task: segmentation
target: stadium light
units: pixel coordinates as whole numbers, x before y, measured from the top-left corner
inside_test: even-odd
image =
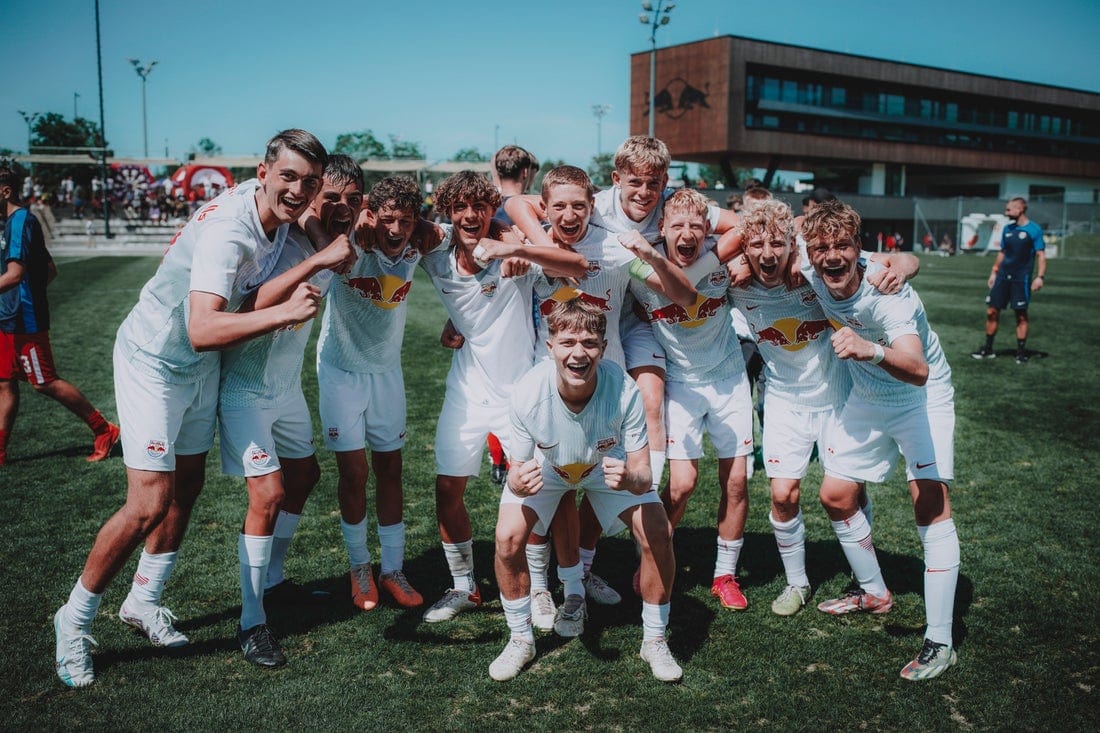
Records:
[[[143,143],[144,157],[148,157],[148,141],[147,126],[146,103],[146,80],[153,68],[158,62],[154,60],[150,62],[143,67],[140,60],[136,58],[128,58],[127,60],[133,65],[136,72],[142,80],[142,100],[143,134]]]
[[[28,128],[28,141],[27,152],[29,156],[31,153],[31,143],[33,136],[33,127],[35,122],[40,115],[38,112],[27,112],[22,110],[18,110],[18,114],[22,117]],[[32,161],[30,164],[30,173],[33,178],[34,165]]]
[[[655,111],[654,107],[655,95],[656,67],[656,34],[659,27],[669,24],[670,20],[669,13],[675,8],[675,4],[671,3],[665,5],[665,0],[658,0],[656,8],[649,2],[642,2],[641,7],[644,12],[639,15],[639,21],[643,24],[651,27],[650,81],[649,85],[648,132],[649,137],[654,137],[655,127]],[[652,17],[648,14],[652,12]]]
[[[602,154],[602,118],[612,109],[611,105],[601,104],[597,104],[592,106],[593,113],[597,120],[597,158]]]

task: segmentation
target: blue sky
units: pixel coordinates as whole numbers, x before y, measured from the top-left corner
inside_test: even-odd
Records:
[[[557,0],[553,2],[379,2],[375,0],[303,2],[101,0],[101,12],[107,140],[119,155],[142,154],[141,82],[126,58],[158,61],[147,86],[150,155],[182,155],[203,136],[213,139],[228,153],[257,153],[271,134],[290,125],[310,129],[328,146],[341,133],[369,128],[382,140],[392,133],[421,144],[429,158],[443,159],[468,146],[490,153],[495,143],[517,142],[543,158],[558,158],[585,165],[597,149],[594,103],[612,105],[603,122],[603,148],[610,151],[628,132],[629,55],[649,48],[649,30],[638,21],[638,0]],[[1100,92],[1100,3],[1096,0],[924,0],[920,2],[678,0],[670,23],[657,33],[660,47],[729,34]],[[0,104],[0,147],[26,150],[26,127],[16,110],[73,114],[73,94],[77,92],[79,115],[98,120],[93,0],[40,0],[4,3],[0,61],[7,72]]]

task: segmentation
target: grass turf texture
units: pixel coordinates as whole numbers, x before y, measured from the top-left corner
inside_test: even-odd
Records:
[[[877,552],[897,604],[888,616],[827,617],[811,606],[792,618],[778,618],[768,607],[785,583],[767,515],[767,482],[761,471],[750,481],[751,508],[739,573],[751,607],[743,613],[724,612],[708,594],[714,555],[715,472],[709,465],[676,538],[678,570],[672,604],[670,645],[686,670],[682,685],[662,686],[638,657],[641,606],[629,589],[635,554],[628,538],[602,540],[595,568],[625,595],[619,607],[591,606],[586,633],[576,641],[540,636],[537,661],[513,683],[495,683],[486,671],[508,636],[492,574],[492,537],[498,493],[483,477],[470,483],[467,498],[475,531],[476,571],[487,604],[449,623],[430,625],[387,602],[368,614],[354,611],[347,596],[347,562],[338,526],[333,454],[318,450],[324,475],[306,510],[288,560],[288,574],[313,588],[333,591],[333,601],[306,608],[268,610],[291,662],[283,671],[262,671],[245,663],[233,639],[240,606],[235,542],[246,502],[243,482],[220,475],[216,449],[208,461],[208,476],[165,599],[193,644],[178,654],[155,649],[114,617],[128,589],[134,559],[109,588],[92,632],[99,642],[94,687],[76,691],[63,687],[54,674],[51,614],[65,600],[100,525],[120,504],[126,492],[122,459],[87,465],[91,436],[65,409],[25,388],[7,467],[0,469],[0,550],[4,579],[0,668],[2,729],[107,728],[126,730],[261,729],[564,729],[679,730],[739,728],[790,729],[1097,729],[1097,428],[1100,315],[1094,293],[1100,267],[1096,262],[1053,260],[1050,284],[1034,299],[1030,364],[1015,364],[1011,314],[1005,314],[994,361],[975,362],[968,353],[980,344],[989,258],[926,258],[917,285],[954,369],[957,402],[955,514],[963,547],[954,626],[960,663],[939,679],[915,684],[899,679],[898,670],[919,650],[924,620],[921,553],[902,471],[872,489]],[[405,456],[407,575],[431,603],[449,584],[434,517],[432,440],[449,358],[437,341],[445,315],[421,275],[412,291],[404,358],[410,424]],[[114,332],[157,263],[152,258],[98,258],[64,262],[51,294],[55,317],[53,341],[60,371],[114,418],[110,357]],[[808,564],[817,602],[843,591],[847,567],[815,494],[821,471],[815,462],[804,485]],[[309,401],[316,405],[316,376],[308,367],[303,379]]]

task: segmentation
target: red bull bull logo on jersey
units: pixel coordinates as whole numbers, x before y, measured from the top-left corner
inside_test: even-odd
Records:
[[[600,262],[597,260],[588,260],[585,275],[585,277],[592,278],[596,277],[601,272],[602,268]]]
[[[163,459],[167,452],[167,443],[163,440],[154,440],[156,439],[148,441],[146,448],[146,453],[151,458],[158,459]]]
[[[595,447],[598,453],[606,453],[612,450],[619,442],[617,438],[613,436],[598,440]]]
[[[702,325],[709,319],[723,312],[727,302],[724,297],[706,297],[701,294],[697,294],[695,303],[687,309],[677,304],[672,303],[649,312],[651,322],[661,321],[671,324],[681,325],[686,328],[695,328]]]
[[[833,328],[831,322],[825,319],[805,321],[792,317],[778,319],[768,326],[757,329],[754,324],[750,324],[753,329],[758,344],[768,344],[782,348],[788,351],[797,351],[803,349],[810,342],[816,340]]]
[[[366,299],[376,306],[387,310],[396,308],[406,300],[412,285],[412,281],[407,281],[400,277],[389,275],[381,275],[377,277],[348,278],[347,282],[348,286],[356,290]]]
[[[553,471],[569,485],[576,485],[591,474],[596,467],[595,463],[590,464],[586,463],[574,463],[561,466],[550,464]]]

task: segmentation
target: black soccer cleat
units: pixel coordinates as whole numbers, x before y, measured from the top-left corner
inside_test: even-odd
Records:
[[[276,668],[285,665],[287,661],[276,638],[266,624],[260,624],[247,630],[241,630],[238,625],[237,639],[244,654],[245,660],[257,666],[268,668]]]

